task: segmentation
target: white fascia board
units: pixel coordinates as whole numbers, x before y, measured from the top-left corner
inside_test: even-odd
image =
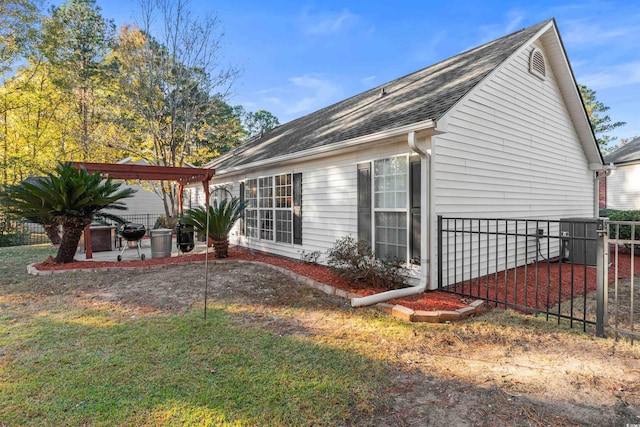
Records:
[[[424,121],[363,136],[327,145],[284,155],[239,166],[232,167],[227,169],[216,169],[216,177],[227,174],[230,174],[250,169],[267,167],[271,165],[287,163],[302,159],[307,160],[315,159],[334,155],[346,151],[363,144],[379,141],[411,132],[427,132],[431,130],[435,130],[436,123],[433,119]]]

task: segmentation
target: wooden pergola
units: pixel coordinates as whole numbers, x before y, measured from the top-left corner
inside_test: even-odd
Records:
[[[99,172],[103,178],[154,181],[174,181],[178,183],[179,212],[183,213],[183,193],[185,185],[201,182],[204,188],[206,204],[208,205],[209,201],[209,184],[211,179],[215,174],[214,169],[182,167],[156,166],[152,166],[135,164],[117,164],[82,162],[73,162],[74,167],[78,169],[83,168],[92,173]],[[86,259],[92,258],[92,251],[91,247],[89,225],[85,229]]]

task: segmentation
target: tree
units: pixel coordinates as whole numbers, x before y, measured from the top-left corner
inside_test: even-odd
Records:
[[[113,22],[102,17],[100,8],[96,4],[95,0],[68,0],[64,4],[51,10],[51,16],[44,21],[41,51],[53,67],[52,80],[62,92],[66,94],[70,103],[74,103],[73,116],[77,125],[71,127],[70,137],[79,145],[82,160],[96,159],[96,155],[102,148],[100,127],[103,123],[104,108],[108,97],[104,87],[109,87],[108,81],[113,77],[111,70],[107,67],[104,60],[112,43],[115,29]]]
[[[56,263],[68,263],[73,261],[83,228],[97,218],[104,218],[122,221],[118,216],[101,211],[105,209],[125,210],[126,206],[121,200],[134,195],[135,189],[120,189],[121,183],[113,182],[111,178],[103,180],[99,173],[90,174],[84,169],[75,169],[71,163],[59,163],[53,172],[42,177],[26,180],[17,185],[9,187],[0,192],[0,202],[7,206],[8,212],[39,221],[48,221],[51,226],[61,225],[63,230],[62,239],[55,259]]]
[[[240,143],[246,135],[246,132],[242,125],[242,118],[238,113],[236,108],[231,106],[219,97],[213,96],[208,107],[208,111],[203,124],[200,128],[197,136],[198,140],[194,147],[196,151],[190,152],[192,160],[189,162],[196,166],[203,166],[210,161],[232,149]]]
[[[124,104],[123,111],[131,111],[130,122],[138,131],[128,148],[132,154],[144,159],[151,165],[178,166],[200,162],[214,125],[215,109],[226,97],[238,74],[235,68],[221,65],[221,37],[218,18],[208,16],[193,17],[188,10],[188,0],[141,0],[141,16],[139,28],[128,28],[120,33],[115,54],[121,77],[119,85],[124,96],[120,99]],[[164,202],[166,216],[173,216],[177,205],[177,192],[174,183],[160,182],[158,188]],[[159,27],[162,31],[152,34]]]
[[[14,95],[20,91],[22,87],[18,84],[13,84],[10,88],[6,86],[8,76],[14,75],[14,66],[30,53],[36,44],[38,32],[41,21],[40,7],[42,0],[1,0],[0,5],[0,85],[0,129],[1,159],[0,163],[3,170],[1,184],[6,184],[9,180],[8,170],[16,165],[15,159],[10,152],[10,142],[7,135],[11,132],[11,124],[8,116],[9,112],[19,107],[16,102]],[[23,78],[22,82],[29,80]]]
[[[609,147],[609,143],[617,138],[605,134],[615,129],[626,124],[625,122],[612,122],[610,115],[600,115],[607,112],[611,108],[597,100],[595,91],[584,85],[579,84],[578,87],[592,128],[601,151],[605,153],[611,151],[614,147]]]
[[[0,4],[0,76],[4,76],[11,68],[12,64],[17,60],[22,58],[26,52],[32,47],[36,37],[40,20],[40,12],[41,0],[3,0]]]
[[[64,144],[64,135],[68,122],[68,107],[65,103],[65,98],[51,81],[48,64],[41,63],[19,70],[15,76],[0,87],[0,97],[13,108],[8,108],[0,120],[3,125],[2,139],[3,143],[0,152],[2,171],[0,182],[5,185],[18,183],[29,176],[38,174],[43,170],[52,170],[58,160],[70,160],[67,153],[70,146]]]
[[[257,110],[259,111],[246,113],[244,117],[244,126],[246,131],[249,136],[260,135],[280,125],[278,118],[268,111],[262,110]]]

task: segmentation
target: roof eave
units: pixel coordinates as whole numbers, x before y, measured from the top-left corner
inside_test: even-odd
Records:
[[[331,156],[341,152],[351,150],[363,144],[371,143],[377,141],[381,141],[411,132],[416,132],[437,133],[436,129],[437,121],[429,119],[425,121],[415,123],[371,134],[301,151],[271,158],[232,167],[216,170],[216,177],[220,177],[224,175],[240,172],[248,169],[269,167],[273,165],[294,162],[301,159],[308,160]]]

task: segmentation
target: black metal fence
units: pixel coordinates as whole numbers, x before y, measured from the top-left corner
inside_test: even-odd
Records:
[[[48,244],[50,241],[42,225],[25,219],[7,215],[0,211],[0,247],[29,245]],[[157,214],[125,214],[119,216],[127,222],[137,223],[145,225],[147,231],[155,228],[158,217]],[[113,225],[110,221],[107,224]]]
[[[473,298],[482,299],[497,307],[511,308],[522,312],[554,318],[560,323],[564,318],[572,328],[577,323],[586,331],[588,327],[595,326],[597,334],[602,335],[603,322],[602,307],[591,307],[590,294],[606,285],[598,277],[597,265],[604,260],[598,256],[598,231],[603,227],[597,219],[530,220],[506,219],[450,218],[438,216],[438,289]]]
[[[608,304],[608,325],[617,339],[620,335],[632,341],[640,339],[640,286],[637,282],[635,275],[640,273],[640,223],[627,221],[609,221],[607,229],[607,235],[610,261],[608,277],[609,281]]]

